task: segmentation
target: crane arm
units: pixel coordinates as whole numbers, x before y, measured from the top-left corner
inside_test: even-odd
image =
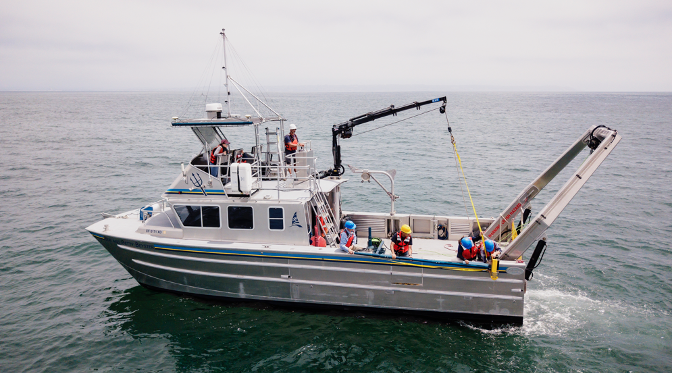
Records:
[[[405,105],[399,107],[391,106],[377,111],[371,112],[351,118],[344,122],[332,126],[332,150],[334,161],[333,169],[326,170],[319,173],[319,178],[324,178],[330,176],[340,176],[345,172],[341,162],[341,155],[340,146],[338,143],[338,137],[345,139],[351,137],[355,126],[373,121],[377,119],[392,115],[396,115],[399,112],[415,108],[418,110],[424,105],[441,102],[440,112],[444,114],[447,101],[446,96],[442,97],[419,102],[418,101]]]

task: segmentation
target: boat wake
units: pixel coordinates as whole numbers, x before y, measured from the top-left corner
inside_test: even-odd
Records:
[[[609,330],[616,325],[623,324],[625,320],[632,320],[647,323],[647,319],[655,319],[662,312],[646,304],[634,304],[611,300],[599,300],[593,299],[581,292],[572,293],[554,288],[529,289],[526,295],[524,310],[524,322],[522,326],[506,326],[488,329],[465,323],[466,327],[491,335],[511,334],[528,337],[580,335],[586,333],[586,330],[604,330],[606,334],[610,334]],[[556,283],[554,278],[540,274],[535,278],[550,285]],[[628,328],[627,324],[621,326]]]

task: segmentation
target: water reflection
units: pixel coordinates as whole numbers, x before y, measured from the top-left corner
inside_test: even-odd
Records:
[[[268,372],[291,370],[381,371],[418,370],[461,371],[475,369],[504,369],[533,370],[535,366],[535,350],[529,339],[515,332],[494,333],[462,326],[389,317],[374,317],[362,314],[337,312],[311,312],[274,307],[261,303],[229,303],[206,301],[157,292],[138,286],[124,292],[120,299],[109,306],[110,328],[118,329],[136,339],[142,339],[145,343],[165,343],[165,352],[171,355],[178,370],[214,370]]]

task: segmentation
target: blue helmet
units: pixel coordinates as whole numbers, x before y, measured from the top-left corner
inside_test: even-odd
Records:
[[[349,220],[345,223],[345,228],[348,229],[354,229],[356,228],[356,224],[353,222]]]
[[[467,237],[464,237],[461,241],[462,246],[466,249],[470,249],[473,247],[473,243],[471,239]]]
[[[487,239],[485,242],[485,248],[486,252],[490,253],[494,251],[495,245],[494,241]]]

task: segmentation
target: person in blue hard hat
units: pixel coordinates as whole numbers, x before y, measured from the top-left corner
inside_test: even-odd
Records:
[[[483,246],[484,246],[480,254],[481,257],[480,260],[485,263],[490,263],[493,258],[497,258],[501,255],[502,251],[496,242],[490,239],[486,239]]]
[[[458,249],[457,256],[460,260],[464,261],[465,264],[469,264],[469,261],[474,261],[481,260],[481,242],[475,244],[476,238],[471,236],[463,236],[458,242]]]
[[[348,220],[345,224],[343,229],[340,234],[340,245],[339,247],[341,251],[346,252],[352,254],[356,251],[360,251],[365,248],[357,245],[357,238],[355,233],[356,225],[353,221]]]

